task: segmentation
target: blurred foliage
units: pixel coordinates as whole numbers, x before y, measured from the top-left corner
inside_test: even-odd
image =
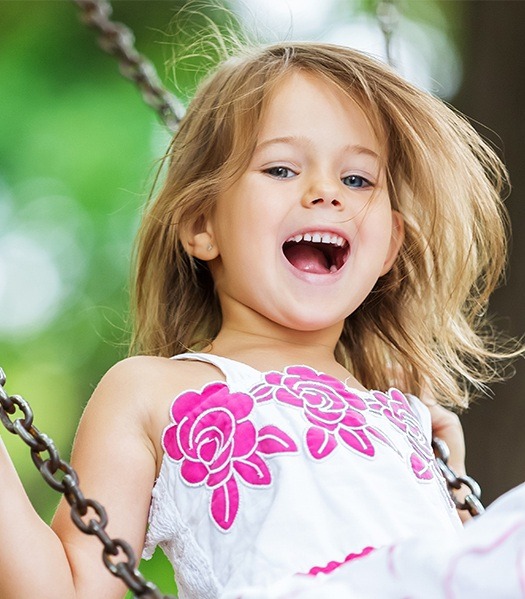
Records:
[[[41,0],[37,2],[0,2],[0,79],[2,86],[0,129],[0,231],[4,261],[20,259],[20,268],[10,263],[2,285],[14,295],[12,310],[3,310],[0,331],[0,363],[8,375],[8,391],[19,393],[32,402],[38,427],[52,436],[66,457],[83,407],[98,380],[111,364],[125,356],[130,324],[127,317],[129,263],[134,234],[158,158],[162,156],[169,137],[131,83],[119,76],[116,62],[97,48],[94,33],[81,25],[73,3]],[[180,6],[175,2],[115,2],[114,18],[137,30],[137,48],[156,64],[162,76],[167,50],[159,41],[171,37],[175,43],[186,43],[169,35],[167,26]],[[49,522],[58,500],[56,494],[45,486],[30,461],[27,448],[17,439],[2,434],[36,509]],[[157,556],[142,569],[166,592],[174,592],[173,576]],[[34,285],[38,272],[33,272],[22,256],[35,246],[37,256],[48,255],[49,275]],[[42,301],[49,293],[49,286],[56,288],[46,312],[25,320],[23,310],[18,328],[14,322],[14,312]]]
[[[37,426],[52,437],[66,457],[82,410],[94,386],[111,364],[125,356],[130,326],[128,319],[128,279],[133,238],[159,159],[167,146],[168,134],[130,82],[119,76],[116,62],[96,47],[95,33],[80,25],[76,7],[66,0],[0,0],[0,73],[1,88],[0,135],[0,364],[8,375],[7,390],[24,396],[33,404]],[[114,2],[114,20],[123,22],[135,31],[138,49],[156,65],[161,77],[185,100],[190,97],[197,80],[220,56],[220,50],[201,33],[226,26],[236,29],[235,19],[216,4],[191,3],[196,9],[177,16],[184,0],[121,0]],[[57,495],[46,487],[34,469],[24,444],[1,432],[35,508],[49,522],[57,502]],[[455,13],[457,3],[425,0],[402,4],[414,18],[443,18],[443,10],[433,15],[438,4],[444,4],[446,13]],[[140,566],[166,592],[174,593],[173,575],[157,552],[152,562]],[[375,11],[374,0],[339,0],[333,23],[360,10]],[[188,51],[197,38],[201,50]],[[181,52],[187,57],[182,66],[178,62]]]

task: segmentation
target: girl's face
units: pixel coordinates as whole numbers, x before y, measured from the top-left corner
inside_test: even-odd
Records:
[[[252,316],[298,331],[315,331],[335,327],[340,331],[345,318],[357,308],[369,293],[379,277],[387,272],[394,261],[403,237],[401,216],[391,209],[383,165],[385,161],[384,151],[357,104],[332,85],[313,75],[296,72],[285,78],[275,91],[263,115],[255,153],[246,171],[231,187],[219,196],[215,211],[208,221],[206,231],[213,248],[207,247],[199,257],[209,259],[225,322]]]

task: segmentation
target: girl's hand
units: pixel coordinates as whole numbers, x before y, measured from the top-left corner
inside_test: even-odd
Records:
[[[462,426],[458,416],[437,403],[434,403],[427,406],[431,414],[432,422],[432,436],[442,439],[448,446],[450,453],[448,464],[453,471],[458,475],[462,475],[466,474],[465,467],[465,441]]]

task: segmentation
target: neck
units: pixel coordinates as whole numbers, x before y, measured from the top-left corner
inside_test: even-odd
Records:
[[[261,371],[280,370],[289,365],[296,364],[304,364],[342,379],[351,376],[345,368],[336,361],[334,353],[342,328],[342,322],[320,331],[299,331],[286,328],[264,319],[255,328],[252,318],[249,324],[238,319],[233,322],[226,318],[220,331],[208,348],[209,352],[247,363]]]

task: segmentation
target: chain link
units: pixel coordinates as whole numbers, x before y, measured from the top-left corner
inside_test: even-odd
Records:
[[[392,37],[399,24],[400,16],[396,0],[377,0],[376,9],[376,17],[384,37],[386,58],[389,65],[395,66],[395,62],[392,55]]]
[[[450,455],[449,449],[446,443],[441,439],[434,437],[432,444],[435,453],[438,466],[447,483],[452,498],[458,510],[466,510],[473,516],[481,515],[486,510],[480,501],[481,489],[479,485],[474,479],[467,475],[459,476],[448,466],[448,462]],[[454,491],[460,490],[464,486],[468,487],[470,492],[461,502],[457,497]]]
[[[88,26],[98,31],[99,35],[99,45],[104,51],[116,58],[119,64],[121,75],[134,82],[141,91],[144,101],[157,112],[170,131],[175,132],[184,113],[184,108],[174,95],[168,92],[161,83],[154,67],[148,60],[135,49],[134,44],[135,39],[131,30],[123,24],[111,21],[112,8],[109,0],[72,0],[80,8],[82,21]]]
[[[85,497],[80,489],[78,475],[68,462],[62,459],[53,441],[34,426],[32,409],[25,399],[17,395],[9,396],[5,390],[6,375],[0,367],[0,420],[8,431],[19,436],[29,447],[33,461],[47,484],[55,490],[63,494],[71,509],[71,518],[78,529],[85,534],[96,536],[103,545],[102,559],[108,570],[123,581],[136,597],[143,599],[174,599],[173,597],[163,595],[153,583],[147,581],[136,567],[136,558],[131,546],[124,540],[111,538],[105,530],[108,522],[106,510],[98,501]],[[16,412],[21,412],[21,416],[16,416]]]

